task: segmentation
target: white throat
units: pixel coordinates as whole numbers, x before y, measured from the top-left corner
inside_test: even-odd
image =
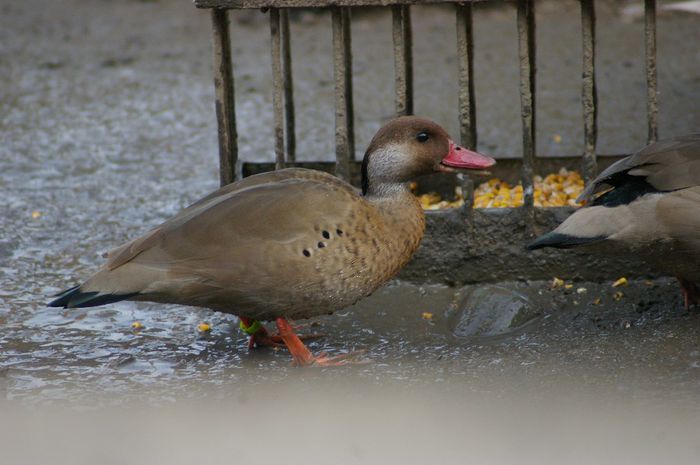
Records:
[[[369,162],[367,168],[368,183],[367,196],[376,197],[392,197],[409,191],[407,181],[403,180],[405,168],[404,167],[407,158],[401,144],[391,144],[385,146],[381,149],[374,152],[370,155]]]

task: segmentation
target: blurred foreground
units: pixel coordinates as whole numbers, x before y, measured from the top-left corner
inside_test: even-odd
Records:
[[[6,464],[48,463],[55,465],[134,464],[166,464],[170,465],[235,463],[258,464],[280,463],[289,464],[450,464],[477,463],[485,465],[528,464],[696,464],[700,449],[700,418],[695,410],[663,406],[640,406],[632,401],[621,402],[603,398],[591,399],[568,391],[570,386],[560,386],[546,399],[529,394],[502,396],[477,396],[446,383],[418,390],[407,390],[399,386],[372,387],[354,381],[328,386],[320,379],[312,385],[301,378],[281,386],[261,386],[230,397],[184,403],[161,408],[132,405],[124,408],[82,412],[53,410],[27,413],[2,404],[3,420],[0,425],[0,462]]]

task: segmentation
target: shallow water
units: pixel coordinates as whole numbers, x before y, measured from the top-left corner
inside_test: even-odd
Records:
[[[84,279],[102,263],[101,253],[157,224],[217,186],[216,137],[210,69],[210,32],[207,14],[179,2],[126,2],[26,2],[3,5],[0,17],[0,85],[1,89],[0,203],[0,391],[5,398],[41,405],[59,400],[84,405],[144,400],[152,405],[211,395],[229,396],[255,386],[297,381],[312,390],[318,380],[342,388],[350,379],[364,385],[429,387],[442,384],[453,392],[544,394],[553,390],[569,390],[648,402],[679,402],[698,408],[700,383],[699,316],[683,313],[673,282],[660,280],[657,300],[650,303],[640,282],[636,299],[608,306],[605,314],[593,307],[580,312],[568,297],[536,323],[506,337],[478,341],[455,338],[447,329],[444,316],[453,289],[403,284],[387,288],[352,309],[316,320],[310,330],[328,335],[310,346],[316,352],[364,349],[371,363],[338,369],[300,370],[291,368],[285,351],[248,351],[234,317],[192,308],[126,302],[96,309],[62,310],[45,308],[49,296]],[[519,153],[515,43],[514,12],[477,11],[477,81],[480,141],[492,153],[510,156]],[[641,23],[619,24],[610,13],[600,13],[601,57],[601,152],[613,152],[638,147],[645,138],[642,55],[626,51],[641,44]],[[580,152],[578,84],[557,85],[566,77],[578,80],[578,40],[565,25],[566,12],[550,5],[543,9],[541,67],[541,151],[553,154]],[[297,97],[300,158],[329,157],[332,151],[332,88],[328,50],[330,37],[328,17],[310,15],[293,24]],[[660,17],[661,136],[697,129],[700,119],[697,105],[700,56],[689,37],[699,34],[697,17]],[[272,159],[266,28],[266,22],[233,28],[241,152],[245,159]],[[389,16],[358,14],[355,30],[358,152],[392,107]],[[416,39],[416,104],[418,111],[443,122],[456,133],[455,83],[429,71],[454,66],[453,49],[432,53],[430,41]],[[441,10],[435,16],[415,18],[416,36],[436,39],[451,32],[454,19]],[[212,324],[213,332],[202,335],[195,329],[202,320]],[[562,145],[548,142],[554,133],[564,135]],[[141,332],[131,330],[134,320],[145,325]],[[378,31],[386,31],[386,43],[376,40]],[[422,318],[423,311],[435,314],[432,322]],[[319,34],[327,34],[328,42],[316,40]]]
[[[482,393],[557,392],[564,385],[582,394],[592,391],[620,397],[696,405],[700,386],[700,351],[697,347],[700,323],[697,313],[683,314],[678,298],[666,303],[640,304],[639,294],[650,295],[642,283],[634,284],[640,290],[627,289],[626,305],[600,310],[567,296],[545,294],[547,298],[562,300],[540,318],[514,333],[492,338],[458,338],[450,332],[446,310],[453,298],[453,289],[440,286],[419,287],[406,284],[391,285],[351,309],[301,324],[300,333],[320,333],[326,336],[309,344],[313,352],[327,351],[332,354],[363,349],[366,364],[330,369],[304,370],[291,367],[287,351],[263,349],[250,352],[234,317],[200,309],[126,302],[95,309],[56,310],[37,305],[31,313],[11,309],[3,318],[1,381],[7,397],[31,404],[59,400],[86,405],[140,400],[159,404],[163,399],[194,398],[211,391],[228,396],[257,385],[316,380],[342,387],[348,380],[371,385],[431,386],[437,383]],[[653,293],[666,298],[675,290],[672,282],[658,282]],[[197,324],[206,320],[213,328],[210,333],[198,333]],[[523,289],[551,291],[542,283],[531,283]],[[133,330],[130,323],[140,321],[144,329]]]

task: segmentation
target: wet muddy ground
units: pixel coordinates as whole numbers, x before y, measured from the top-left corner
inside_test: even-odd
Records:
[[[204,310],[149,304],[126,303],[95,309],[58,310],[39,307],[20,322],[10,316],[3,323],[3,368],[0,385],[8,398],[33,402],[64,400],[90,406],[98,392],[102,402],[149,400],[157,403],[178,397],[195,398],[211,390],[230,396],[256,385],[312,378],[342,385],[349,375],[353,382],[423,387],[438,383],[482,393],[555,392],[564,384],[583,394],[589,389],[608,391],[649,401],[696,402],[700,383],[699,314],[682,310],[675,283],[669,280],[638,280],[623,288],[613,288],[610,284],[575,283],[571,289],[551,287],[550,282],[498,283],[498,289],[516,293],[528,303],[510,328],[508,292],[498,298],[489,315],[502,321],[480,321],[477,335],[465,331],[467,318],[452,287],[393,284],[346,311],[300,323],[300,333],[319,333],[325,336],[308,344],[314,352],[327,351],[332,354],[363,349],[364,364],[334,369],[301,370],[290,367],[290,357],[285,350],[260,349],[250,352],[234,317]],[[213,329],[205,334],[196,330],[199,322],[207,322]],[[460,289],[461,296],[471,288],[484,289],[484,284]],[[132,330],[132,322],[139,321],[144,328]]]
[[[700,406],[700,314],[685,312],[673,280],[634,281],[624,289],[611,288],[611,283],[574,283],[573,288],[550,289],[549,282],[500,284],[534,301],[536,317],[523,327],[492,338],[455,337],[454,314],[449,312],[455,289],[429,284],[393,284],[353,308],[312,322],[309,330],[328,335],[310,345],[315,352],[364,349],[371,363],[332,370],[290,369],[288,353],[268,350],[248,352],[234,317],[185,307],[127,303],[86,310],[46,309],[49,296],[85,278],[102,262],[101,253],[158,223],[216,187],[218,176],[208,15],[186,2],[79,1],[7,3],[0,5],[0,191],[0,329],[0,394],[7,399],[42,405],[59,400],[81,405],[141,400],[158,405],[180,399],[233,398],[256,387],[296,382],[312,393],[317,384],[341,391],[355,385],[434,389],[448,401],[465,393],[545,396],[554,391],[665,405]],[[599,4],[600,152],[623,152],[641,146],[646,137],[642,23],[620,19],[613,4]],[[575,2],[559,7],[543,2],[538,32],[540,149],[543,154],[568,154],[581,152],[578,15]],[[501,157],[520,154],[514,10],[483,8],[476,13],[476,68],[481,148]],[[333,151],[330,21],[326,15],[303,14],[293,22],[299,158],[329,158]],[[696,131],[700,120],[700,51],[700,16],[674,15],[659,17],[660,136]],[[267,23],[254,16],[234,20],[233,38],[242,157],[249,160],[272,159]],[[456,132],[453,18],[440,8],[433,15],[415,14],[416,108]],[[362,12],[354,24],[358,152],[392,109],[389,16]],[[203,335],[195,327],[205,320],[214,327]],[[139,320],[145,328],[135,333],[130,326]]]

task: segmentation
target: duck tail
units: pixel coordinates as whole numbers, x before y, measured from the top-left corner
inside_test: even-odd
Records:
[[[47,304],[49,307],[78,308],[99,306],[128,299],[139,293],[115,294],[101,294],[98,292],[84,292],[80,290],[80,286],[75,286],[53,296],[57,298]]]

